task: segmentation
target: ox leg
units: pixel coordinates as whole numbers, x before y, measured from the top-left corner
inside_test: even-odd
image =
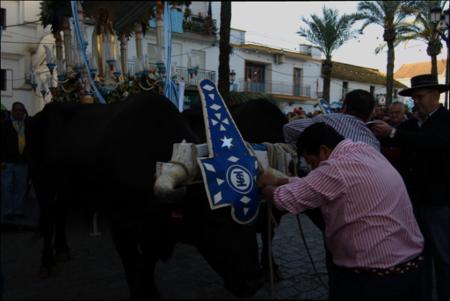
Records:
[[[116,248],[117,251],[122,261],[130,294],[130,299],[140,299],[144,300],[153,299],[160,299],[159,292],[154,281],[154,270],[156,263],[156,261],[150,257],[143,256],[141,247],[137,241],[135,229],[131,228],[126,229],[118,225],[115,221],[111,226],[111,231]],[[124,223],[130,225],[131,221]]]
[[[273,256],[272,251],[269,257],[269,244],[272,245],[273,239],[275,234],[273,225],[271,222],[270,231],[269,231],[267,223],[268,223],[268,214],[267,204],[265,203],[261,208],[261,216],[260,223],[262,245],[261,256],[261,265],[262,271],[266,280],[270,279],[270,268],[269,259],[270,257],[272,261],[272,265],[274,276],[274,281],[277,282],[281,280],[282,278],[281,274]],[[278,224],[281,218],[281,214],[273,209],[272,214]],[[270,240],[269,239],[269,233],[270,233]]]
[[[262,269],[265,279],[270,279],[270,270],[269,257],[270,259],[268,252],[269,248],[269,244],[272,244],[273,240],[274,232],[272,227],[270,231],[270,234],[271,238],[269,242],[268,234],[268,230],[267,229],[262,231],[261,234],[262,245],[261,256],[261,265]],[[274,275],[274,279],[276,282],[282,279],[281,274],[273,256],[273,253],[271,253],[272,266]]]
[[[56,260],[62,262],[69,261],[71,258],[70,251],[67,242],[66,230],[67,222],[68,210],[68,206],[65,198],[58,198],[56,204],[55,228],[55,256]]]
[[[43,239],[43,248],[42,253],[40,273],[41,277],[46,278],[54,274],[56,266],[53,249],[54,218],[54,210],[53,205],[55,193],[48,187],[40,183],[35,181],[34,184],[36,194],[39,204],[40,210],[39,229],[42,235]]]

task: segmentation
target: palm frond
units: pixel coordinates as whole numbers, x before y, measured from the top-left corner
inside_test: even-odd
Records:
[[[357,19],[355,14],[339,16],[338,10],[323,7],[322,16],[320,16],[313,14],[308,18],[303,17],[302,21],[304,24],[297,33],[313,44],[316,45],[327,58],[331,57],[333,52],[340,47],[347,41],[357,35],[357,32],[351,28]]]

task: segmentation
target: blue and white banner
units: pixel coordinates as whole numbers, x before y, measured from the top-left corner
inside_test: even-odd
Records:
[[[213,82],[204,78],[199,84],[198,88],[201,96],[207,140],[209,151],[209,158],[197,158],[202,173],[211,209],[221,208],[227,206],[232,206],[232,217],[237,223],[244,224],[252,222],[258,214],[261,197],[260,192],[256,184],[256,179],[258,172],[258,163],[256,157],[252,156],[233,120],[222,98]]]
[[[322,107],[323,111],[325,114],[329,114],[332,113],[331,107],[330,106],[324,99],[320,99],[319,102],[320,106]]]

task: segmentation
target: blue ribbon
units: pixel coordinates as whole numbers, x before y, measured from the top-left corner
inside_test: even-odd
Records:
[[[88,72],[87,73],[89,77],[91,83],[91,87],[94,89],[94,92],[96,96],[100,103],[105,104],[106,104],[106,102],[101,94],[97,88],[94,80],[91,73],[91,69],[87,58],[86,49],[84,42],[82,38],[80,27],[80,22],[78,16],[76,0],[72,0],[71,3],[71,7],[73,18],[75,33],[79,44],[82,51],[82,58]]]
[[[178,107],[178,93],[176,85],[171,79],[171,59],[172,53],[171,55],[172,47],[172,31],[171,12],[168,1],[164,1],[164,36],[165,56],[166,76],[164,88],[164,95]]]

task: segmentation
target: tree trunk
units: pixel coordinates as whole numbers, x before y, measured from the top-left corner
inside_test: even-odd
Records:
[[[230,68],[229,65],[229,57],[231,50],[230,43],[229,45],[230,37],[231,11],[231,2],[225,1],[221,3],[220,28],[220,38],[219,47],[220,51],[219,58],[219,69],[218,88],[219,92],[222,96],[226,104],[228,105],[230,100],[229,97],[230,84],[229,79]]]
[[[441,52],[442,46],[441,42],[439,41],[439,37],[432,39],[428,42],[427,53],[431,58],[431,74],[432,74],[437,77],[438,76],[437,63],[437,55]]]
[[[393,83],[393,75],[394,65],[395,55],[393,41],[389,42],[388,43],[388,55],[387,68],[387,72],[386,79],[387,77],[386,89],[386,104],[387,106],[391,104],[392,103]]]
[[[387,106],[391,104],[392,102],[393,86],[394,82],[393,78],[394,68],[395,55],[394,48],[395,34],[395,30],[393,29],[386,29],[384,33],[384,39],[387,43],[388,48],[387,63],[386,87],[386,104]]]
[[[436,55],[432,55],[431,58],[431,74],[437,77],[438,70],[437,69],[437,59]]]
[[[446,85],[449,85],[450,75],[450,52],[449,41],[448,39],[446,40],[447,52],[446,71]],[[449,109],[449,91],[446,91],[445,94],[445,100],[444,104],[447,109]]]
[[[328,58],[323,62],[322,67],[322,72],[324,80],[323,89],[323,97],[327,103],[330,103],[330,89],[331,79],[332,63],[331,58]]]

